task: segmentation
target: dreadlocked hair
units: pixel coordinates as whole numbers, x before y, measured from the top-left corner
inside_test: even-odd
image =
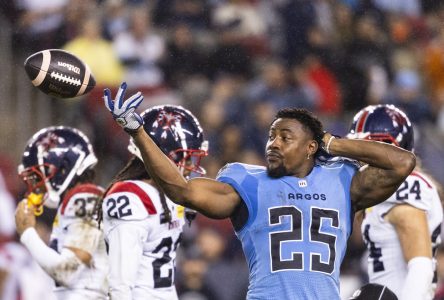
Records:
[[[102,198],[98,202],[98,221],[100,225],[103,220],[102,204],[105,197],[114,184],[121,181],[130,180],[144,180],[151,179],[150,175],[148,174],[142,161],[137,157],[133,155],[128,162],[113,178],[103,194]],[[170,223],[172,219],[170,211],[166,202],[166,198],[164,193],[161,189],[157,188],[160,198],[163,210],[164,210],[164,220],[169,223]]]

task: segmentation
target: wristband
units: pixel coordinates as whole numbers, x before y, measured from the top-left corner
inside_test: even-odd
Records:
[[[335,136],[331,135],[331,136],[328,141],[324,148],[323,149],[329,154],[331,154],[329,148],[331,143],[334,138],[335,140]]]

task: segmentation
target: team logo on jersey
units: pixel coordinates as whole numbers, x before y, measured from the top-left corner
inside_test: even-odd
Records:
[[[296,193],[288,193],[288,199],[291,200],[317,200],[326,201],[327,199],[326,195],[324,194],[319,194],[315,193],[311,194]]]
[[[300,180],[298,183],[299,187],[307,187],[308,184],[306,180]]]

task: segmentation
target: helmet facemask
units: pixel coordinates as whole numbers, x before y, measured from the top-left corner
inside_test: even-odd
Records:
[[[53,165],[49,164],[44,164],[42,165],[38,165],[27,168],[23,170],[19,170],[19,177],[24,181],[27,186],[27,193],[44,194],[47,190],[46,185],[49,180],[55,175],[56,169]]]
[[[34,135],[28,144],[23,156],[22,163],[18,169],[20,176],[25,182],[28,188],[28,194],[32,193],[37,194],[44,194],[44,205],[51,208],[57,208],[61,200],[62,195],[70,186],[75,178],[80,175],[87,169],[91,168],[97,163],[97,159],[87,138],[79,131],[72,128],[60,126],[61,127],[51,127],[43,129]]]
[[[167,154],[166,155],[174,162],[181,172],[186,178],[192,178],[207,174],[206,173],[206,170],[200,165],[202,158],[208,155],[207,148],[208,150],[208,141],[203,141],[201,149],[193,149],[189,150],[183,149],[178,149]],[[143,161],[143,159],[139,149],[135,144],[131,137],[128,147],[129,152],[133,154]]]
[[[206,170],[200,166],[201,160],[204,157],[208,155],[206,150],[200,150],[202,149],[194,150],[190,150],[178,149],[169,155],[170,159],[176,162],[176,164],[185,176],[191,178],[202,175],[206,175]],[[179,160],[178,157],[183,157]]]

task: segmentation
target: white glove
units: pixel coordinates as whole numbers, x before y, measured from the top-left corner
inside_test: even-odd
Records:
[[[126,100],[124,100],[124,96],[127,86],[126,82],[123,82],[120,87],[117,93],[115,101],[111,99],[111,92],[108,88],[104,89],[104,103],[107,108],[111,113],[113,117],[116,121],[125,131],[129,133],[133,133],[137,131],[143,124],[143,120],[137,112],[135,111],[142,101],[143,100],[143,96],[140,91],[130,97]]]

